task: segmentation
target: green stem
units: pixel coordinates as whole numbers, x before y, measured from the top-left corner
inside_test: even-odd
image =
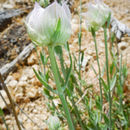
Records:
[[[75,110],[76,117],[81,127],[81,130],[85,130],[85,127],[81,117],[78,110],[77,105],[76,107],[73,97],[71,101],[74,107],[74,112]]]
[[[74,114],[75,112],[76,119],[80,125],[81,126],[81,130],[85,130],[85,124],[83,122],[77,107],[75,101],[74,102],[74,97],[71,95],[73,95],[70,89],[69,90],[69,86],[68,85],[68,89],[67,93],[71,102],[73,106],[73,109],[72,107],[71,112],[74,108]]]
[[[78,57],[79,71],[79,78],[81,81],[81,45],[82,31],[82,14],[81,16],[82,10],[82,0],[80,0],[80,24],[78,37],[79,51]],[[81,84],[80,85],[81,87]]]
[[[40,60],[39,61],[39,56],[37,48],[37,47],[34,43],[34,49],[35,47],[36,54],[38,61],[38,63],[40,67],[40,71],[42,72],[42,65],[40,64],[42,64]]]
[[[54,52],[54,48],[52,46],[48,46],[48,50],[50,58],[51,66],[53,74],[57,88],[59,97],[62,103],[64,109],[64,113],[65,112],[68,123],[68,125],[70,130],[75,130],[74,126],[73,125],[73,124],[69,110],[65,97],[63,93],[63,91],[61,85],[60,78],[58,74],[58,68],[55,57]]]
[[[122,54],[121,54],[121,60],[120,60],[120,63],[119,63],[119,60],[118,61],[119,64],[118,64],[119,66],[118,67],[119,67],[119,86],[121,90],[121,93],[119,95],[120,110],[122,113],[126,122],[127,122],[127,120],[125,114],[124,114],[124,107],[123,107],[123,90],[122,89],[123,89],[123,84],[124,84],[125,78],[124,81],[122,82],[121,76],[124,75],[122,74]],[[126,123],[126,125],[125,125],[127,129],[127,125],[128,123]],[[119,58],[118,59],[119,59]]]
[[[107,29],[108,28],[104,27],[104,32],[105,46],[105,50],[106,64],[106,68],[107,78],[107,82],[109,90],[109,129],[111,130],[112,123],[111,114],[112,103],[111,96],[110,83],[109,74],[109,70],[108,57],[108,53],[107,40]]]
[[[102,111],[103,101],[102,90],[101,77],[101,72],[99,60],[98,51],[96,39],[96,37],[95,32],[93,36],[93,37],[95,45],[96,55],[97,62],[98,66],[99,76],[99,82],[100,92],[100,96],[101,100],[100,98],[101,108],[101,113]]]

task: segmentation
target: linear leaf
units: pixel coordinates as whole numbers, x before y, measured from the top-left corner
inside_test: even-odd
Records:
[[[51,86],[45,81],[43,79],[36,71],[33,67],[33,70],[36,76],[39,80],[44,86],[45,87],[52,92],[56,94],[57,94],[57,91],[53,90]]]

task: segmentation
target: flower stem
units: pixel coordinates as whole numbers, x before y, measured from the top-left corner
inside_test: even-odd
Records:
[[[99,76],[99,80],[100,94],[100,99],[101,107],[101,111],[102,113],[103,100],[102,90],[101,77],[101,72],[99,60],[98,51],[97,45],[95,31],[93,36],[93,33],[92,35],[94,40],[96,53],[96,57],[98,66]]]
[[[80,15],[79,13],[80,17],[80,19],[79,23],[80,21],[79,25],[80,23],[79,29],[78,38],[79,52],[78,57],[79,71],[79,80],[81,80],[81,47],[82,33],[82,14],[81,16],[82,10],[82,0],[80,0]],[[81,87],[81,82],[80,85]]]
[[[59,97],[62,103],[64,110],[67,120],[68,124],[70,130],[75,130],[71,117],[67,103],[62,89],[59,75],[57,74],[59,73],[58,70],[58,69],[54,53],[54,47],[52,46],[48,46],[48,50],[50,59],[51,67],[53,74],[57,89]]]
[[[111,94],[110,85],[109,72],[108,59],[108,53],[107,40],[107,29],[108,28],[104,27],[104,33],[105,45],[105,49],[106,63],[106,68],[107,78],[107,82],[109,90],[108,94],[109,98],[109,130],[111,130],[112,123],[111,114],[112,103]]]

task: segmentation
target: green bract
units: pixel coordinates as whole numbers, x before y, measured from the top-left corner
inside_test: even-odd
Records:
[[[71,34],[71,23],[70,25],[71,16],[70,11],[67,5],[64,2],[62,5],[58,4],[56,1],[44,9],[36,2],[33,11],[27,16],[26,21],[27,30],[29,35],[31,39],[35,44],[44,46],[53,45],[53,46],[60,45],[64,44],[69,38]]]
[[[111,12],[108,6],[103,3],[99,2],[95,3],[97,4],[89,4],[88,7],[88,12],[86,14],[86,22],[87,28],[90,32],[92,28],[95,32],[96,31],[105,24]]]

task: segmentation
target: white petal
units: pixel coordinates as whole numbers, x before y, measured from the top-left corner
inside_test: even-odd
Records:
[[[102,2],[102,0],[95,0],[95,3],[98,4]]]
[[[34,21],[38,21],[35,19],[39,17],[39,16],[44,10],[36,1],[35,4],[33,11],[27,16],[26,20],[28,24],[33,21],[36,22]]]
[[[26,21],[28,21],[26,23],[31,27],[34,29],[41,31],[40,30],[42,21],[44,20],[42,16],[44,12],[44,9],[36,2],[33,10],[27,17]]]
[[[67,40],[66,39],[68,40],[68,35],[67,35],[67,38],[65,37],[66,36],[65,34],[68,34],[69,33],[69,36],[70,36],[71,25],[70,25],[70,21],[63,7],[61,5],[56,2],[55,2],[49,6],[45,9],[44,16],[46,18],[43,22],[42,24],[45,24],[43,26],[44,29],[43,29],[47,37],[50,38],[52,41],[49,42],[53,42],[53,43],[62,42],[62,43]],[[57,24],[59,17],[61,21],[61,29],[60,29],[60,32],[57,38],[55,39],[55,41],[53,41],[53,39],[51,39],[53,36],[56,28],[56,24]],[[63,37],[64,34],[65,36]]]
[[[71,19],[71,13],[69,8],[67,4],[66,3],[65,1],[62,5],[62,6],[64,9],[69,19]]]
[[[43,32],[42,29],[42,24],[44,20],[44,10],[36,1],[33,11],[27,16],[26,21],[26,23],[27,29],[31,39],[34,41],[34,40],[38,42],[38,44],[41,44],[43,41],[45,45],[46,44],[48,43],[48,40],[42,32]]]

